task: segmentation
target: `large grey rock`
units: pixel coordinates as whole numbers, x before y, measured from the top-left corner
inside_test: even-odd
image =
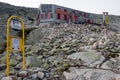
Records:
[[[117,78],[114,80],[120,80],[120,76],[119,75],[115,77]]]
[[[37,76],[41,79],[43,79],[45,75],[43,72],[39,71],[37,74]]]
[[[13,66],[17,65],[17,64],[19,61],[14,57],[13,56],[10,60],[10,65]]]
[[[89,67],[93,67],[101,63],[104,59],[104,57],[99,53],[95,51],[90,51],[92,52],[82,52],[74,53],[68,56],[67,58],[69,58],[75,60],[82,60],[84,63],[84,65],[88,65]]]
[[[21,62],[14,67],[16,69],[21,69],[22,67],[22,62]]]
[[[37,57],[38,56],[34,57],[36,56],[30,56],[26,57],[26,66],[29,67],[33,67],[34,66],[35,67],[39,67],[40,66],[40,62]]]
[[[0,80],[14,80],[10,77],[4,77]]]
[[[119,76],[119,74],[113,72],[108,70],[96,69],[82,69],[70,68],[69,71],[71,72],[63,72],[63,74],[66,78],[66,80],[116,80],[116,76]]]
[[[50,33],[51,32],[53,31],[53,28],[43,27],[44,28],[40,28],[33,30],[35,31],[30,32],[29,36],[27,38],[26,43],[29,44],[34,44],[38,42],[40,42],[41,39],[45,37],[46,39],[47,37]]]
[[[32,80],[37,80],[37,74],[35,73],[31,75]]]
[[[23,78],[28,76],[28,72],[26,71],[21,71],[17,74],[19,74],[19,76]]]
[[[25,52],[27,52],[31,51],[31,49],[32,45],[25,45]]]
[[[118,65],[119,66],[117,61],[115,59],[111,58],[111,59],[102,64],[101,68],[106,69],[117,69]]]
[[[6,68],[6,64],[0,64],[0,71],[5,69]]]
[[[36,67],[32,67],[32,68],[25,70],[28,72],[27,77],[24,78],[24,80],[48,80],[46,79],[47,77],[48,72],[46,70]],[[27,72],[22,72],[22,74],[25,74]]]
[[[5,56],[1,56],[0,63],[2,64],[6,64],[6,57]]]
[[[93,49],[97,49],[98,48],[98,44],[99,43],[95,42],[92,47]]]
[[[88,45],[90,46],[83,46],[79,48],[82,49],[84,51],[85,51],[89,52],[90,50],[93,51],[92,49],[92,45]]]
[[[9,76],[13,79],[11,80],[20,80],[20,78],[14,75]]]
[[[0,40],[0,55],[5,49],[5,47],[6,43],[5,45],[6,41],[6,40],[1,37]]]
[[[93,44],[96,40],[97,39],[90,37],[92,38],[89,38],[88,44]]]
[[[105,46],[104,39],[101,39],[99,40],[93,44],[93,48],[95,49],[100,48],[101,49],[105,48]]]
[[[0,72],[0,80],[2,80],[3,77],[5,77],[5,73]]]
[[[76,77],[76,74],[74,74],[64,71],[63,74],[65,76],[66,80],[74,80],[72,79]]]

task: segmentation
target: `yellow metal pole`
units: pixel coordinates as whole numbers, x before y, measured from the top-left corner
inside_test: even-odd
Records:
[[[21,19],[22,23],[22,46],[23,50],[22,48],[23,52],[22,50],[23,54],[22,52],[23,56],[22,54],[23,61],[22,66],[24,71],[26,68],[25,56],[24,45],[24,24],[22,20]]]
[[[10,38],[9,40],[10,36],[10,17],[7,22],[7,42],[6,55],[6,76],[9,76],[10,68],[9,70],[10,65],[9,60],[9,48],[10,40],[9,42]]]
[[[106,17],[106,26],[110,25],[109,24],[109,20],[107,15]]]

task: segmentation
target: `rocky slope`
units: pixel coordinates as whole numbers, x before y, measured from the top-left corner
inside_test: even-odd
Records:
[[[106,34],[106,30],[103,28],[103,26],[96,26],[96,25],[80,25],[79,23],[78,25],[72,24],[71,25],[68,25],[68,24],[60,24],[60,25],[48,25],[48,26],[43,26],[33,30],[27,36],[25,41],[25,56],[26,56],[26,66],[27,66],[27,69],[24,71],[22,70],[21,65],[22,65],[22,56],[21,56],[21,53],[10,53],[10,77],[5,77],[5,68],[6,68],[5,62],[6,63],[5,54],[7,53],[5,52],[5,33],[3,33],[3,30],[5,31],[5,26],[0,27],[1,29],[0,31],[1,32],[1,37],[0,37],[0,80],[120,80],[120,71],[119,70],[120,69],[120,57],[119,56],[120,55],[120,32],[115,30],[108,29],[108,33]],[[19,11],[21,11],[21,7],[15,7],[12,6],[11,9],[8,9],[8,12],[5,12],[6,15],[4,15],[6,17],[6,20],[9,15],[9,11],[10,11],[15,14],[19,13],[22,18],[24,16],[23,13],[19,13]],[[110,24],[119,27],[119,23],[120,17],[117,16],[110,16],[110,20],[112,23]],[[26,23],[30,21],[27,21],[27,16],[29,17],[32,13],[26,13],[27,15],[23,18]],[[93,18],[100,17],[96,19],[102,20],[102,16],[101,15],[93,15]],[[10,8],[10,5],[7,4],[0,3],[0,7],[1,5],[6,5],[6,7],[8,6]],[[22,9],[28,10],[28,12],[35,9],[22,8]],[[16,13],[16,11],[15,10],[18,10],[18,12]],[[0,16],[4,14],[0,14]],[[36,12],[37,10],[35,10]],[[31,25],[30,23],[29,25]],[[1,50],[3,50],[2,52]]]
[[[116,31],[108,30],[108,34],[106,38],[105,31],[102,27],[93,25],[73,25],[63,24],[61,25],[57,25],[47,26],[41,27],[32,31],[31,31],[26,40],[25,45],[25,50],[26,60],[27,70],[25,71],[21,71],[21,65],[22,61],[21,54],[16,54],[14,53],[10,54],[11,58],[10,62],[11,66],[11,71],[10,73],[12,78],[15,77],[15,78],[19,78],[23,77],[23,80],[74,80],[119,80],[119,74],[120,76],[119,68],[120,64],[120,59],[119,55],[120,51],[120,33]],[[4,54],[0,55],[1,59],[0,60],[1,65],[0,67],[1,73],[4,77],[5,61],[5,51]]]
[[[6,22],[9,16],[14,15],[20,16],[24,21],[26,25],[30,24],[29,20],[27,19],[30,18],[35,19],[37,13],[37,9],[35,8],[30,8],[22,7],[14,6],[9,4],[3,3],[0,2],[0,25],[6,25]]]

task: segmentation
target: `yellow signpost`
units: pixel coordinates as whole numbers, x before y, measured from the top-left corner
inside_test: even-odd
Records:
[[[106,21],[105,19],[106,23],[106,26],[110,25],[109,24],[109,20],[107,15],[106,17]]]
[[[26,67],[25,63],[25,59],[24,44],[24,23],[22,19],[20,17],[16,16],[12,16],[8,19],[7,24],[7,41],[6,56],[6,76],[9,76],[10,70],[10,59],[9,61],[10,57],[9,54],[12,52],[21,52],[22,54],[22,67],[24,71]],[[22,36],[17,36],[19,35],[14,36],[10,34],[10,30],[12,29],[16,31],[21,31],[22,32]]]
[[[108,26],[109,24],[108,12],[103,12],[103,21],[105,26]]]
[[[107,31],[109,24],[108,12],[103,12],[103,26],[105,26],[105,30],[104,28],[105,32],[105,36],[104,34],[106,41],[108,37],[108,31]]]

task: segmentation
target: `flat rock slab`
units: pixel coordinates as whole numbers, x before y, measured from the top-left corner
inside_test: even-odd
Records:
[[[67,71],[63,72],[64,77],[65,75],[66,80],[120,80],[120,76],[119,78],[120,74],[118,74],[108,70],[96,69],[84,69],[70,68],[69,71],[71,72],[65,72]]]
[[[96,65],[101,63],[104,59],[104,57],[99,53],[95,51],[90,51],[92,52],[82,52],[74,53],[68,56],[67,58],[69,58],[75,60],[82,60],[84,63],[84,65],[89,65],[87,66],[92,67],[96,66]]]

